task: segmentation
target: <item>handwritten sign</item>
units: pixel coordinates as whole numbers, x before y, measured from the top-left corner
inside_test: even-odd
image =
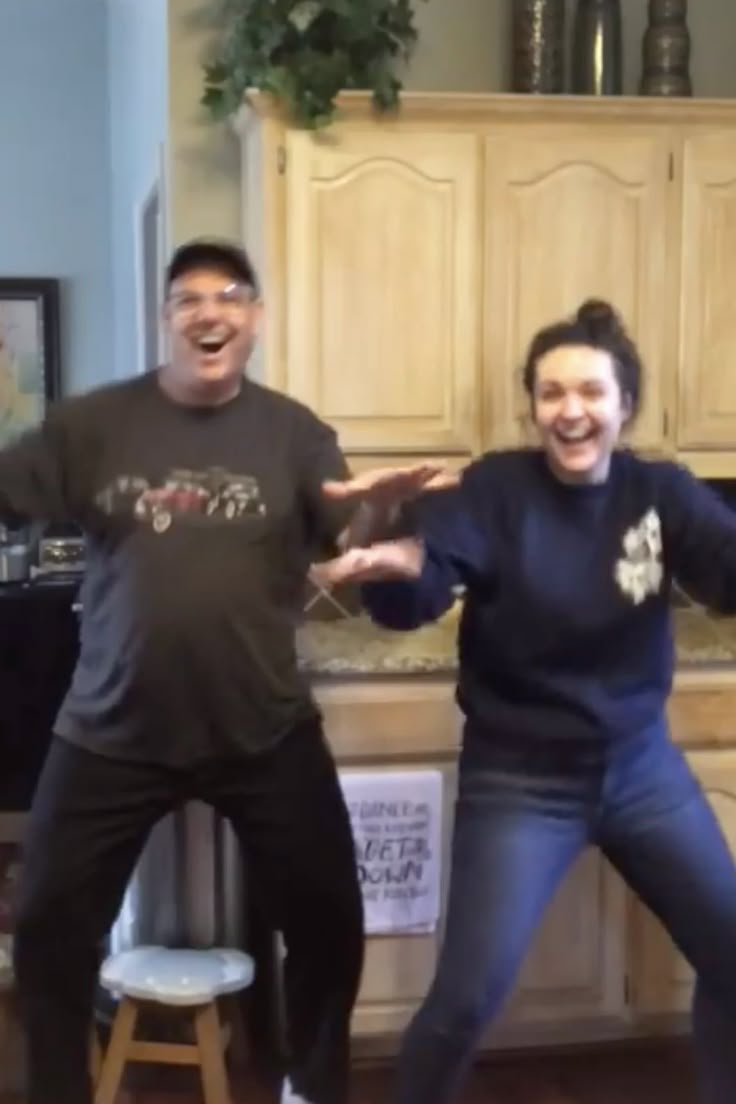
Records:
[[[402,932],[427,932],[435,929],[439,915],[442,824],[442,774],[438,771],[342,772],[340,778],[352,825],[365,913],[366,934],[382,934]]]

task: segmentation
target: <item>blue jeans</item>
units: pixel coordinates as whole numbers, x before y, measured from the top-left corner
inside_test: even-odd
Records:
[[[661,725],[609,750],[600,745],[514,747],[468,735],[461,755],[446,933],[435,980],[424,1003],[406,1033],[398,1066],[397,1104],[446,1104],[454,1098],[482,1031],[509,994],[540,917],[567,870],[588,844],[595,844],[662,923],[698,975],[694,1008],[694,1028],[704,1104],[733,1104],[736,1099],[736,868],[716,819],[683,757]]]

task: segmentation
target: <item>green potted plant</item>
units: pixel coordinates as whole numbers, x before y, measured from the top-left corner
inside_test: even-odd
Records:
[[[370,90],[377,110],[385,111],[396,107],[402,85],[396,74],[399,61],[408,59],[417,38],[412,0],[222,0],[222,30],[216,55],[205,68],[204,102],[215,118],[224,118],[238,110],[250,88],[268,93],[283,105],[292,122],[311,129],[324,126],[335,117],[337,94],[346,89]]]

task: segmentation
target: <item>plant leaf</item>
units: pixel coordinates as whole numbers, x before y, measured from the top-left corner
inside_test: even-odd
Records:
[[[391,110],[397,106],[401,85],[393,67],[411,54],[417,38],[413,0],[220,0],[222,28],[216,54],[211,62],[203,66],[205,85],[202,101],[215,119],[237,110],[250,86],[269,92],[281,100],[295,123],[310,128],[322,128],[335,118],[337,96],[343,88],[371,90],[377,110]]]

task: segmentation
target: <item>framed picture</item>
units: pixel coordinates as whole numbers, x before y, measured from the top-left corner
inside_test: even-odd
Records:
[[[43,419],[47,403],[59,395],[60,377],[59,305],[59,283],[56,279],[37,278],[0,278],[0,448],[26,430],[38,425]]]

